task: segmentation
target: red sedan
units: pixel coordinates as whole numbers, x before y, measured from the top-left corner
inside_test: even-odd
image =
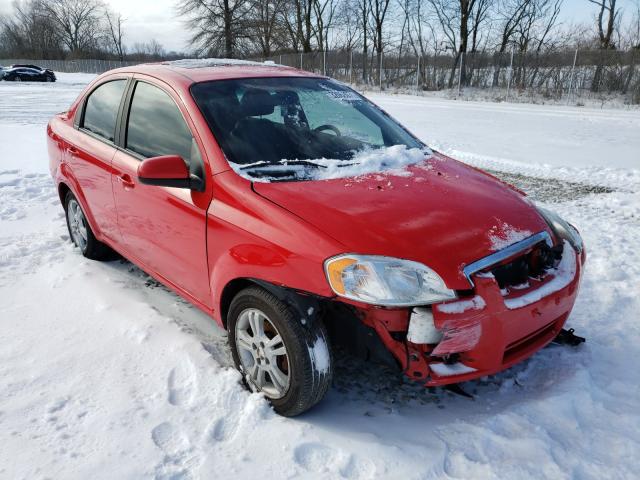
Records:
[[[233,359],[250,389],[263,392],[279,414],[297,415],[323,399],[332,378],[332,346],[340,344],[363,357],[392,365],[411,378],[428,386],[451,384],[498,372],[532,355],[559,335],[576,299],[585,255],[579,232],[552,212],[538,208],[519,191],[485,173],[433,151],[367,99],[337,81],[294,69],[256,63],[185,61],[123,68],[105,73],[90,84],[68,111],[54,117],[47,128],[50,165],[66,214],[70,236],[85,257],[102,260],[113,249],[194,304],[228,330]]]

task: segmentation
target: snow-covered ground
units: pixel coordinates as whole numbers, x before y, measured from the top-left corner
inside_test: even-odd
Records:
[[[0,479],[276,478],[380,478],[633,479],[640,468],[640,112],[445,101],[441,99],[370,95],[431,145],[472,164],[489,169],[526,189],[577,225],[584,237],[589,257],[582,290],[569,323],[589,340],[581,348],[550,347],[508,372],[466,385],[475,401],[412,385],[379,367],[352,361],[340,353],[334,387],[321,405],[302,417],[287,420],[274,414],[260,395],[246,393],[230,364],[225,335],[213,322],[130,264],[119,260],[103,263],[87,261],[69,244],[62,211],[48,174],[44,127],[49,116],[66,108],[90,77],[63,73],[58,84],[0,84],[0,416]]]

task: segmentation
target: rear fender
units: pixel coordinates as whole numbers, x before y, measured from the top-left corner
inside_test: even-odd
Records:
[[[82,209],[94,235],[98,240],[102,241],[103,237],[102,233],[97,225],[95,218],[83,193],[79,183],[70,166],[66,163],[61,163],[57,174],[56,183],[58,192],[60,192],[63,185],[71,191],[78,201]],[[61,198],[61,200],[66,213],[66,206],[64,203],[64,198]]]

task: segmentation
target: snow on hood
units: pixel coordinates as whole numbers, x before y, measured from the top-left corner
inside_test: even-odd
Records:
[[[534,232],[524,229],[519,229],[505,222],[500,222],[489,229],[488,236],[491,246],[494,251],[498,251],[533,235]]]
[[[279,178],[271,175],[258,174],[259,171],[272,171],[291,172],[293,179],[302,180],[323,180],[362,176],[368,174],[385,172],[398,176],[411,176],[410,172],[406,170],[407,166],[416,164],[432,157],[432,151],[427,148],[407,148],[404,144],[374,149],[367,149],[359,151],[350,160],[343,160],[322,158],[318,159],[306,159],[301,163],[295,163],[301,160],[283,160],[277,165],[262,162],[246,165],[229,162],[234,171],[244,178],[254,182],[269,183],[279,180]]]

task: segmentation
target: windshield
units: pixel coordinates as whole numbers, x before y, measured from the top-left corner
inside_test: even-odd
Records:
[[[401,166],[423,160],[428,152],[425,146],[385,113],[350,88],[329,79],[284,77],[280,78],[257,78],[215,81],[196,84],[191,88],[192,94],[231,165],[240,175],[259,181],[306,180],[347,176]]]

